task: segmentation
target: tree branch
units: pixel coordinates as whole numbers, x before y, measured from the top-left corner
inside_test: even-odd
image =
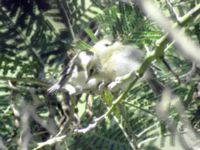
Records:
[[[62,14],[63,14],[63,17],[66,23],[66,24],[69,28],[73,41],[74,43],[76,40],[75,34],[73,28],[73,27],[68,14],[66,10],[70,10],[69,9],[67,2],[63,0],[57,0],[57,4],[60,9]]]
[[[47,88],[49,87],[49,84],[46,82],[32,78],[20,78],[8,77],[0,76],[0,80],[8,81],[23,82],[29,84],[34,84]]]

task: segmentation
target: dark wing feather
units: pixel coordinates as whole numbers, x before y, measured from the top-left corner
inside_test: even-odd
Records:
[[[47,90],[48,93],[50,94],[55,92],[62,88],[65,83],[66,83],[70,76],[74,68],[74,67],[76,64],[77,55],[73,57],[71,61],[70,61],[68,66],[65,66],[65,67],[62,72],[61,75],[61,77],[59,81],[58,81]]]

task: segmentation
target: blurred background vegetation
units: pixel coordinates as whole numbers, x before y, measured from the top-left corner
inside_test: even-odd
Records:
[[[126,97],[106,120],[98,124],[96,128],[84,134],[75,134],[73,129],[86,127],[91,123],[93,119],[104,114],[110,105],[113,97],[109,92],[104,95],[95,95],[89,96],[86,94],[71,98],[64,92],[59,92],[54,95],[48,95],[47,90],[58,78],[63,68],[77,51],[84,50],[106,35],[112,35],[119,38],[126,43],[132,43],[137,47],[145,51],[148,47],[151,51],[156,49],[156,43],[165,33],[152,21],[148,19],[136,5],[132,5],[116,0],[0,0],[0,142],[0,149],[33,149],[39,146],[39,144],[53,137],[61,130],[63,135],[67,135],[64,139],[56,141],[52,144],[47,144],[40,149],[46,149],[95,150],[121,150],[138,149],[155,150],[160,149],[165,150],[178,149],[182,149],[180,141],[169,132],[165,125],[157,116],[155,112],[155,107],[159,101],[160,97],[154,95],[152,91],[146,83],[139,83],[132,88]],[[165,48],[168,47],[164,54],[166,60],[173,70],[181,80],[180,84],[175,77],[160,60],[152,62],[156,67],[156,74],[160,81],[170,87],[175,94],[179,96],[182,103],[185,109],[184,111],[194,131],[198,134],[200,127],[200,120],[199,116],[200,110],[199,92],[200,88],[198,66],[189,77],[187,73],[192,70],[192,62],[176,52],[175,48],[169,40]],[[182,17],[193,8],[199,4],[199,0],[153,0],[158,8],[169,18],[175,23],[179,21],[177,16]],[[200,30],[199,15],[193,17],[190,22],[181,25],[182,30],[184,30],[190,38],[198,44],[200,43]],[[169,117],[175,120],[177,128],[181,129],[185,127],[181,122],[176,109],[172,107],[169,112]],[[85,103],[87,99],[93,105]],[[72,99],[78,101],[73,103]]]

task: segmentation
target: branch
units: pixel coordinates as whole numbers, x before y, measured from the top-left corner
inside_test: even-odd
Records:
[[[19,139],[19,147],[20,145],[19,149],[27,150],[31,141],[32,133],[31,135],[30,119],[30,114],[32,110],[32,106],[28,105],[29,104],[24,104],[23,108],[22,109],[20,118],[21,122],[21,133]]]
[[[11,94],[11,100],[10,98],[11,102],[11,105],[10,105],[13,112],[14,118],[15,116],[15,122],[14,120],[15,124],[15,125],[18,129],[20,125],[20,116],[21,116],[19,108],[17,107],[16,98],[16,85],[10,81],[8,82],[8,86],[12,89]]]
[[[113,115],[114,119],[117,123],[122,132],[127,140],[129,144],[132,149],[133,150],[139,150],[138,146],[136,142],[137,140],[134,134],[133,137],[135,137],[131,139],[131,138],[128,134],[123,126],[123,125],[115,115],[114,116]]]
[[[0,76],[0,80],[8,81],[23,82],[26,84],[34,84],[39,85],[46,88],[49,87],[49,84],[46,82],[32,78],[20,78],[8,77]]]
[[[199,47],[179,29],[177,28],[179,24],[180,25],[182,26],[194,19],[199,16],[200,10],[200,4],[199,4],[189,11],[189,12],[179,19],[179,23],[176,23],[172,25],[169,22],[171,21],[165,17],[149,0],[145,1],[145,4],[139,1],[137,2],[141,8],[150,18],[158,23],[161,27],[161,28],[165,30],[167,34],[166,34],[156,41],[156,49],[161,49],[159,53],[157,53],[157,55],[158,57],[162,55],[164,48],[168,42],[168,39],[166,38],[170,38],[172,41],[175,40],[175,46],[177,46],[177,49],[181,51],[187,56],[191,59],[196,61],[199,62],[200,60],[198,53],[199,55]],[[154,10],[154,12],[150,11],[153,10]],[[188,44],[183,44],[186,43]]]
[[[163,122],[164,122],[169,131],[174,135],[177,134],[182,145],[181,146],[186,149],[193,149],[193,147],[200,146],[199,142],[198,137],[193,129],[189,120],[186,113],[185,114],[185,109],[181,101],[180,102],[180,98],[175,95],[169,90],[165,90],[163,93],[162,98],[162,100],[158,103],[156,107],[156,112],[159,120]],[[169,118],[170,109],[174,108],[173,107],[175,108],[179,116],[181,122],[184,126],[184,128],[185,134],[181,134],[177,129],[177,124],[175,120],[170,117]]]
[[[150,137],[141,141],[140,143],[139,141],[138,147],[141,148],[143,144],[144,145],[148,143],[150,143],[158,139],[158,138],[167,137],[175,136],[171,133],[167,133],[163,135],[161,135]],[[182,134],[182,135],[186,133],[185,130],[184,132],[180,132],[174,135],[177,135]]]
[[[195,18],[199,16],[200,10],[200,4],[198,5],[193,8],[187,13],[184,16],[180,17],[179,18],[179,22],[173,24],[172,27],[175,28],[179,26],[180,24],[180,26],[184,26],[185,24],[193,22],[191,21],[196,19]],[[168,37],[168,33],[166,34],[156,41],[155,43],[157,47],[157,49],[164,47],[165,47],[165,46],[168,42],[167,35]]]
[[[137,135],[138,138],[140,138],[145,134],[151,130],[157,128],[158,128],[158,126],[160,122],[157,122],[152,125],[146,128],[138,134]]]
[[[175,17],[178,22],[179,22],[179,18],[180,18],[173,6],[171,2],[171,0],[165,0],[167,3],[169,7],[169,10],[172,16]]]
[[[44,142],[38,143],[37,144],[38,146],[32,150],[37,150],[42,148],[46,146],[50,146],[53,145],[58,142],[62,142],[66,137],[66,135],[61,135],[63,136],[58,136],[51,138],[48,140]]]
[[[66,10],[70,10],[69,9],[67,2],[63,0],[57,0],[57,4],[61,11],[63,15],[64,20],[66,23],[66,25],[68,25],[71,35],[73,39],[73,42],[77,41],[76,40],[75,34],[73,28],[73,27],[70,20],[69,16]]]
[[[57,131],[57,128],[55,123],[50,121],[50,118],[48,118],[48,121],[38,115],[36,111],[36,108],[42,104],[41,99],[40,100],[37,94],[36,96],[36,91],[33,89],[29,89],[29,92],[32,98],[33,102],[32,111],[30,112],[30,116],[39,124],[40,124],[42,128],[46,129],[51,136],[52,136],[56,135]]]

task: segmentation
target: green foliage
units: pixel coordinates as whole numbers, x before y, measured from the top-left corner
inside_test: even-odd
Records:
[[[32,76],[38,74],[38,70],[43,64],[46,60],[44,54],[55,48],[58,48],[58,45],[63,45],[59,42],[55,47],[57,40],[58,36],[56,34],[52,25],[50,25],[49,21],[45,19],[42,13],[38,13],[37,5],[36,1],[20,3],[16,1],[4,1],[1,5],[1,10],[0,12],[2,25],[1,26],[1,33],[0,38],[1,46],[1,58],[0,62],[3,68],[3,74],[5,75],[12,74],[16,77],[28,76]],[[12,9],[10,8],[11,4],[14,8]]]
[[[159,31],[157,27],[153,26],[151,23],[142,13],[136,6],[131,6],[122,2],[118,2],[118,3],[109,7],[106,7],[103,14],[98,17],[97,20],[101,26],[105,34],[111,34],[115,37],[119,37],[124,41],[126,42],[137,43],[137,45],[141,47],[142,45],[151,43],[161,36],[161,32]]]
[[[67,64],[71,58],[77,51],[89,49],[92,45],[102,37],[106,35],[110,35],[121,40],[125,43],[131,43],[144,50],[146,49],[145,45],[153,50],[156,49],[155,42],[161,38],[164,33],[153,22],[149,20],[136,5],[132,5],[119,1],[105,0],[107,1],[97,0],[34,0],[30,1],[24,0],[2,0],[0,3],[0,112],[0,139],[8,149],[15,149],[21,146],[20,140],[24,141],[29,140],[29,136],[24,136],[31,134],[31,138],[28,144],[28,149],[32,149],[38,146],[37,144],[52,138],[61,130],[67,137],[52,144],[48,144],[44,149],[51,149],[98,150],[103,149],[126,150],[133,149],[131,144],[135,142],[141,149],[148,150],[164,149],[177,148],[182,143],[179,143],[173,147],[173,142],[172,135],[165,126],[166,124],[159,119],[156,113],[155,108],[159,102],[160,96],[155,96],[147,84],[139,81],[129,92],[120,104],[113,110],[111,114],[94,129],[84,134],[75,133],[73,129],[86,127],[96,118],[104,114],[113,104],[113,100],[117,96],[106,90],[103,95],[92,95],[93,105],[91,109],[92,115],[88,115],[85,111],[85,107],[88,97],[84,95],[70,98],[65,92],[59,92],[54,95],[47,95],[46,89],[54,82],[54,76],[59,76],[63,68],[63,64]],[[172,89],[180,98],[185,107],[188,118],[191,122],[191,126],[199,130],[199,97],[193,97],[196,90],[195,82],[199,82],[199,74],[196,73],[192,76],[191,83],[183,83],[180,85],[172,74],[161,61],[153,62],[155,69],[155,74],[161,81]],[[191,63],[182,56],[175,52],[175,48],[172,46],[165,51],[165,58],[174,70],[183,81],[183,75],[189,71],[191,67]],[[196,5],[198,1],[183,1],[175,0],[173,3],[180,15],[183,15]],[[190,35],[197,43],[200,42],[199,35],[199,20],[184,25]],[[178,21],[166,2],[157,1],[157,4],[165,14],[175,21]],[[170,107],[169,113],[169,117],[174,119],[178,125],[181,123],[181,117],[175,107]],[[84,112],[78,117],[78,111]],[[97,31],[101,32],[98,36]],[[25,120],[28,115],[28,121]]]

